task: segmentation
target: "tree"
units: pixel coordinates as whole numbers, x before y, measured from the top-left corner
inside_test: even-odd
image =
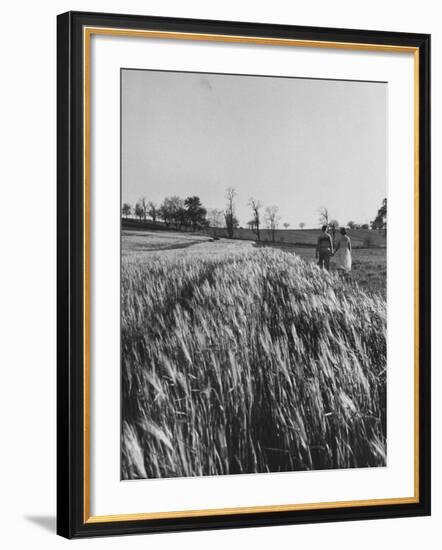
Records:
[[[175,228],[178,230],[183,225],[185,226],[187,222],[186,217],[186,213],[184,207],[184,200],[177,196],[171,196],[169,201],[171,212],[172,219],[175,224]]]
[[[177,230],[181,230],[183,227],[186,228],[190,225],[190,218],[189,220],[188,212],[184,206],[179,206],[176,210],[174,214],[174,218],[175,224]]]
[[[354,230],[356,227],[356,223],[354,221],[351,221],[347,222],[348,227],[352,230]]]
[[[227,232],[229,238],[233,238],[234,234],[234,231],[238,224],[238,221],[235,216],[234,201],[237,194],[233,187],[227,187],[225,197],[227,201],[226,209],[224,214]]]
[[[206,217],[207,211],[203,206],[199,197],[197,196],[190,196],[185,199],[184,204],[186,212],[186,220],[192,227],[194,232],[198,228],[204,227],[207,223]]]
[[[156,221],[158,213],[158,209],[155,203],[151,201],[148,204],[148,213],[152,220],[155,225]]]
[[[283,225],[284,229],[286,229],[286,230],[290,227],[290,223],[286,222],[284,222]]]
[[[132,209],[129,203],[124,203],[122,207],[122,212],[125,217],[128,218],[128,217],[131,213]]]
[[[148,203],[145,197],[141,197],[138,202],[140,206],[142,213],[142,217],[145,222],[148,214]]]
[[[253,216],[254,231],[256,232],[258,243],[260,240],[260,211],[262,207],[262,203],[258,200],[254,199],[256,198],[251,197],[249,200],[249,206],[251,207]]]
[[[143,217],[143,209],[141,203],[138,201],[135,206],[135,208],[134,213],[137,218],[141,221],[141,220]]]
[[[184,201],[176,195],[171,197],[166,197],[160,207],[158,211],[158,216],[163,220],[168,228],[173,222],[177,230],[183,223],[183,217]]]
[[[375,219],[371,222],[372,229],[387,229],[387,200],[385,197],[382,202],[382,204],[378,211]]]
[[[171,222],[170,212],[166,205],[164,200],[160,207],[158,209],[157,215],[159,219],[163,220],[164,224],[165,223],[166,227],[169,227]]]
[[[223,225],[223,211],[218,209],[209,209],[207,214],[208,224],[209,222],[209,227],[213,228],[213,234],[215,238],[217,233],[217,228],[221,228]]]
[[[319,222],[321,226],[327,225],[328,227],[329,223],[329,213],[327,208],[326,207],[322,207],[318,210],[319,216]]]
[[[305,225],[305,222],[300,222],[299,224],[299,228],[302,229],[304,229]]]
[[[275,232],[278,227],[280,219],[279,212],[279,208],[275,205],[266,208],[265,213],[265,219],[267,224],[267,228],[271,231],[271,236],[273,243],[275,240]]]

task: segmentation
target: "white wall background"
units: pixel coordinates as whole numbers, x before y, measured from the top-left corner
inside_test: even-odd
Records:
[[[55,297],[56,191],[55,165],[56,139],[56,14],[69,10],[78,10],[247,21],[432,33],[433,133],[433,238],[436,243],[442,202],[440,151],[442,147],[441,124],[442,80],[442,20],[438,1],[374,0],[362,2],[347,0],[312,0],[308,3],[279,0],[258,3],[254,0],[226,0],[214,2],[199,0],[124,0],[59,1],[54,2],[11,1],[2,5],[2,26],[0,34],[1,69],[0,104],[1,195],[0,236],[1,257],[0,270],[0,427],[0,503],[1,545],[5,548],[58,548],[72,543],[78,547],[127,548],[204,548],[219,549],[243,547],[265,548],[294,546],[332,550],[400,547],[404,550],[419,547],[438,548],[442,534],[442,490],[440,468],[442,457],[441,330],[442,293],[440,285],[442,265],[438,246],[433,250],[433,517],[425,518],[267,528],[89,540],[71,543],[55,536],[55,439],[56,301]]]

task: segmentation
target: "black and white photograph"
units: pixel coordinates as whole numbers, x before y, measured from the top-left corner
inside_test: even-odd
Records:
[[[387,465],[386,404],[387,83],[260,76],[121,69],[121,476],[123,480],[299,471],[304,470],[383,467]]]

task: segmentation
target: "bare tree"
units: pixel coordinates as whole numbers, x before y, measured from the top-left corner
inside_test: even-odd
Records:
[[[279,212],[279,208],[275,205],[266,208],[265,213],[265,219],[267,224],[267,228],[270,230],[273,243],[275,240],[275,232],[278,227],[280,219]]]
[[[318,209],[319,217],[319,222],[321,226],[326,225],[328,226],[329,224],[329,212],[327,208],[326,207],[322,207]]]
[[[299,228],[302,229],[304,229],[305,225],[305,222],[300,222],[299,224]]]
[[[209,209],[208,212],[207,217],[209,224],[209,225],[213,230],[213,234],[215,238],[217,235],[217,228],[221,228],[223,225],[223,211],[218,209]]]
[[[237,220],[235,216],[234,201],[237,194],[233,187],[227,187],[225,197],[227,201],[226,209],[224,214],[227,232],[229,238],[233,238],[234,234],[234,230],[237,225]]]
[[[259,243],[260,239],[260,211],[262,207],[262,203],[258,200],[254,199],[256,198],[251,197],[249,200],[249,206],[251,207],[253,216],[252,220],[253,220],[255,231],[257,236],[257,240]]]
[[[132,209],[129,203],[124,203],[122,207],[122,212],[125,217],[128,218],[128,217],[131,213]]]

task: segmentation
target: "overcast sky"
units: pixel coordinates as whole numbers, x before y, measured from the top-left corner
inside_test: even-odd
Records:
[[[207,208],[224,208],[226,187],[232,186],[237,190],[236,211],[241,225],[245,225],[251,216],[248,200],[252,196],[260,200],[264,206],[278,205],[282,223],[287,222],[294,228],[303,222],[309,227],[318,227],[318,208],[326,205],[332,217],[345,225],[350,219],[363,224],[374,218],[382,200],[386,196],[387,174],[387,83],[378,83],[134,70],[122,70],[122,201],[134,205],[141,195],[159,204],[167,196],[198,195]]]

